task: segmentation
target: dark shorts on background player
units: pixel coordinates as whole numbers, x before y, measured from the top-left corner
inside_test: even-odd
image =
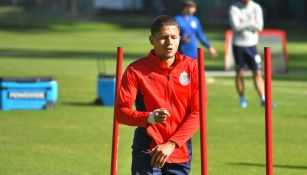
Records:
[[[176,164],[178,163],[166,163],[162,169],[158,168],[153,168],[150,164],[150,158],[151,160],[150,152],[148,149],[152,141],[152,139],[147,135],[146,130],[145,128],[136,128],[135,131],[133,143],[132,148],[132,165],[131,169],[132,175],[188,175],[190,172],[191,162]],[[189,151],[191,150],[191,145],[190,141],[188,145]]]
[[[257,51],[257,47],[256,46],[248,47],[242,47],[233,45],[233,54],[235,59],[236,69],[237,70],[242,69],[246,66],[244,65],[247,64],[249,68],[253,71],[254,71],[258,70],[262,68],[261,58]]]

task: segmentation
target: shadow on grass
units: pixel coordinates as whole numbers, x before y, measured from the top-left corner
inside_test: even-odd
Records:
[[[69,106],[84,107],[93,107],[97,106],[97,107],[99,106],[95,104],[93,100],[93,102],[63,102],[60,104]]]
[[[233,163],[228,163],[229,165],[242,166],[247,166],[260,167],[264,167],[267,165],[259,163],[255,163],[239,162],[235,162]],[[291,165],[283,165],[275,164],[274,167],[278,168],[293,169],[307,170],[307,166]]]
[[[287,27],[285,30],[287,34],[287,38],[288,42],[300,42],[305,43],[307,42],[307,38],[304,34],[304,36],[300,35],[305,32],[306,32],[306,26],[302,27],[291,27],[293,28]]]
[[[92,102],[62,102],[61,105],[76,107],[95,107],[100,108],[104,107],[113,108],[113,106],[105,106],[100,104],[96,104],[94,99]]]
[[[91,58],[95,59],[99,58],[110,59],[116,59],[116,51],[114,48],[114,52],[99,52],[79,51],[53,51],[33,50],[13,49],[0,49],[0,60],[2,56],[3,57],[20,58],[20,59],[25,58],[40,58],[38,59],[44,58],[48,58],[57,59],[57,58],[61,59],[65,58],[69,59],[86,58]],[[136,59],[145,56],[145,55],[129,53],[125,52],[124,57],[130,59]]]
[[[0,26],[2,30],[17,31],[22,31],[23,32],[35,30],[50,30],[51,25],[56,24],[67,24],[73,22],[63,14],[59,13],[34,12],[30,12],[26,10],[21,7],[11,7],[7,6],[9,7],[1,7],[0,10]]]
[[[149,28],[152,21],[155,17],[156,16],[150,16],[132,15],[128,15],[122,14],[117,16],[111,15],[106,16],[104,15],[100,15],[103,17],[97,19],[102,22],[107,23],[114,25],[117,25],[123,28],[142,28],[147,29]],[[131,22],[131,19],[133,19],[133,22]]]
[[[306,54],[290,54],[289,57],[289,70],[288,74],[280,75],[276,75],[275,74],[274,79],[278,80],[297,81],[307,81],[307,63]]]
[[[90,21],[94,21],[98,23],[102,23],[107,24],[114,26],[118,26],[122,28],[144,28],[148,29],[152,20],[153,20],[155,16],[134,15],[125,11],[120,11],[100,12],[99,10],[96,12],[90,12],[97,15],[92,15],[88,17],[82,17],[73,20],[69,15],[63,12],[49,11],[44,12],[40,11],[41,12],[32,11],[25,9],[21,7],[15,7],[5,6],[0,8],[0,27],[2,30],[6,30],[18,32],[44,31],[58,30],[53,28],[53,24],[58,24],[70,26],[79,22]],[[133,19],[133,22],[130,20]]]

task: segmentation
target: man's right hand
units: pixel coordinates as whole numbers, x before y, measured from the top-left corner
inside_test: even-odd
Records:
[[[170,115],[170,114],[166,109],[162,108],[158,109],[157,109],[152,112],[148,118],[148,123],[156,124],[163,123],[166,121],[167,117],[171,116]]]

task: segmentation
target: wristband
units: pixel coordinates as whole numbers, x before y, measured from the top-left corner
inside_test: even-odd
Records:
[[[154,117],[154,115],[155,109],[152,113],[151,111],[147,120],[147,122],[151,124],[155,124],[156,123]]]

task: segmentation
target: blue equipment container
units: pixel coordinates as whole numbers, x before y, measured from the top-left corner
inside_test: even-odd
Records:
[[[96,100],[96,104],[101,104],[105,106],[112,106],[114,105],[115,85],[115,76],[108,75],[102,74],[101,73],[98,77],[97,90],[98,99]]]
[[[46,77],[24,78],[18,78],[0,77],[0,110],[31,110],[46,109],[54,107],[56,103],[58,94],[58,84],[53,77]]]

